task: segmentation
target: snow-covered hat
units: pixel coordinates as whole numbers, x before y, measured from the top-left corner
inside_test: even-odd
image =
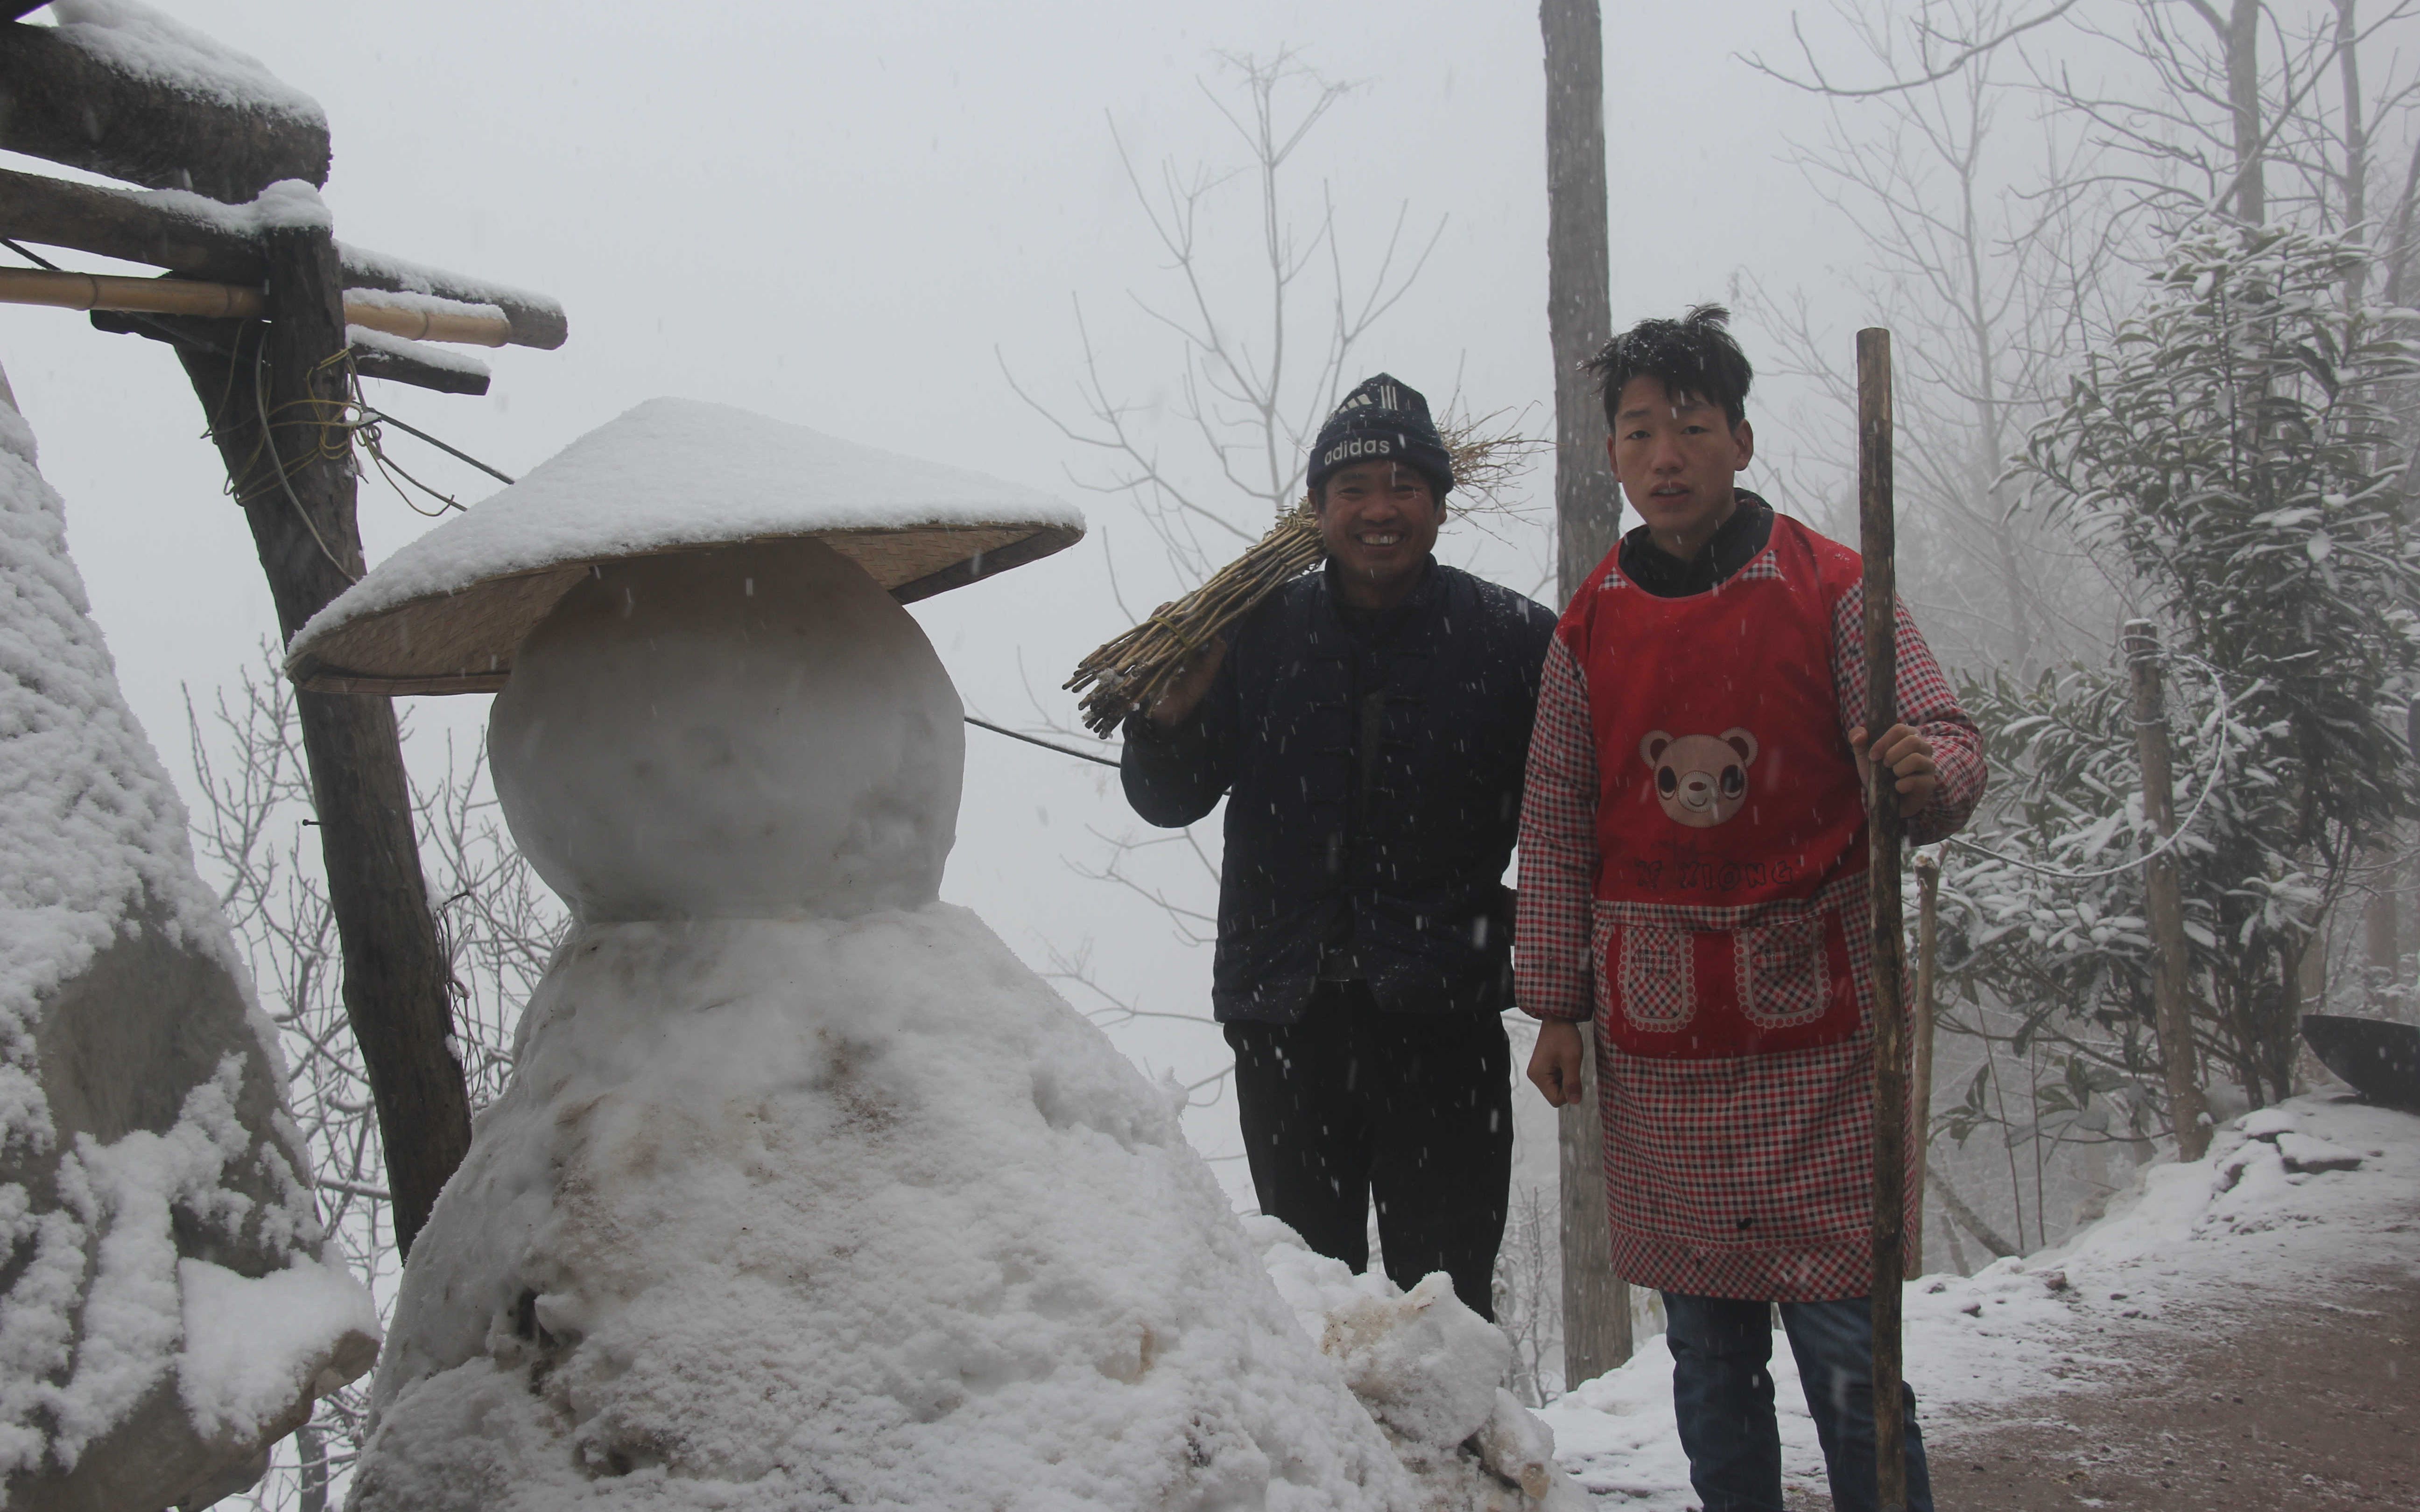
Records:
[[[402,694],[494,691],[506,682],[516,648],[581,576],[601,563],[779,538],[817,537],[856,562],[902,602],[925,597],[1061,550],[1085,533],[1080,513],[1047,495],[966,471],[891,454],[718,404],[659,397],[589,433],[508,487],[399,549],[308,622],[288,648],[287,674],[314,691]]]

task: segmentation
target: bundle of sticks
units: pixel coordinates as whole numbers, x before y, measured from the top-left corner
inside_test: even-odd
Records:
[[[1063,687],[1078,693],[1083,722],[1095,735],[1108,736],[1133,708],[1148,706],[1165,693],[1198,652],[1250,612],[1281,584],[1322,563],[1325,549],[1312,502],[1308,496],[1280,517],[1264,537],[1198,588],[1087,656]],[[1501,414],[1450,421],[1440,429],[1452,461],[1455,487],[1449,501],[1460,514],[1512,513],[1504,492],[1547,443],[1500,425]]]

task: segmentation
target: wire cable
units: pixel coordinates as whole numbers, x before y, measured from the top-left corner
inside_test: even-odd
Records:
[[[1081,760],[1115,768],[1122,765],[1118,760],[1051,742],[999,725],[971,715],[963,717],[967,723],[1010,738]]]

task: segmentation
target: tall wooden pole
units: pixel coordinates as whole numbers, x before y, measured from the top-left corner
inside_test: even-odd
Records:
[[[297,702],[329,889],[343,956],[342,993],[378,1113],[398,1246],[406,1252],[470,1143],[469,1107],[462,1070],[450,1049],[449,965],[428,909],[395,715],[387,698],[300,693]],[[269,324],[228,324],[230,356],[182,345],[178,348],[249,521],[284,637],[287,639],[363,572],[350,446],[343,432],[325,429],[343,395],[340,369],[328,361],[346,351],[341,270],[326,226],[277,227],[265,233]]]
[[[1905,1232],[1908,1086],[1901,897],[1900,832],[1895,780],[1886,765],[1871,763],[1867,779],[1869,840],[1869,889],[1875,976],[1871,1304],[1877,1503],[1880,1512],[1905,1512],[1905,1438],[1901,1414],[1901,1301]],[[1875,740],[1898,722],[1891,360],[1888,332],[1873,327],[1858,332],[1858,460],[1867,689],[1865,730]]]
[[[1919,891],[1918,940],[1914,1032],[1913,1073],[1909,1096],[1914,1150],[1909,1197],[1911,1243],[1911,1257],[1917,1274],[1926,1273],[1924,1205],[1929,1165],[1930,1112],[1932,1089],[1937,984],[1939,862],[1934,856],[1919,852],[1914,862]]]
[[[2163,849],[2146,865],[2146,898],[2153,943],[2155,1020],[2174,1134],[2181,1161],[2198,1160],[2210,1140],[2197,1075],[2188,995],[2190,959],[2182,921],[2180,886],[2173,853]],[[2123,625],[2122,643],[2129,669],[2146,818],[2154,848],[2164,847],[2175,832],[2171,762],[2164,712],[2161,650],[2155,625],[2136,619]]]
[[[1610,338],[1609,238],[1604,118],[1603,42],[1597,0],[1544,0],[1541,8],[1546,83],[1549,311],[1556,412],[1556,507],[1559,602],[1565,604],[1619,538],[1621,501],[1607,455],[1602,406],[1582,365]],[[1559,1113],[1561,1273],[1565,1381],[1574,1386],[1624,1363],[1633,1351],[1628,1287],[1611,1272],[1603,1164],[1604,1147],[1592,1033],[1584,1037],[1582,1096]]]

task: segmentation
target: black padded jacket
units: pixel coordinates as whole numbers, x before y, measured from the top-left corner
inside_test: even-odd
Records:
[[[1527,756],[1543,664],[1557,619],[1522,595],[1433,561],[1405,602],[1375,616],[1341,608],[1326,570],[1284,584],[1230,633],[1230,650],[1201,708],[1171,728],[1130,716],[1122,764],[1125,793],[1140,817],[1165,828],[1193,824],[1228,797],[1212,996],[1218,1021],[1293,1022],[1323,972],[1359,976],[1383,1010],[1409,1011],[1499,1011],[1512,1002],[1510,896],[1500,884],[1517,832]]]

